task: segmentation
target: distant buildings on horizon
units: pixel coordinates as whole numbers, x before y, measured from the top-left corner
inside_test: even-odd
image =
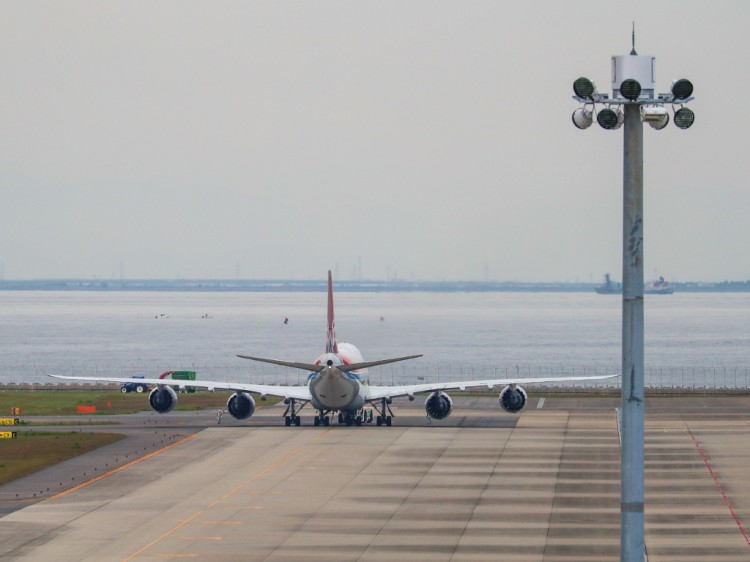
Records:
[[[325,291],[326,280],[289,280],[185,279],[163,280],[111,279],[65,279],[9,280],[0,279],[0,290],[113,291],[177,291],[210,292],[289,292]],[[340,292],[593,292],[601,283],[577,282],[463,281],[351,280],[334,280],[334,288]],[[673,282],[669,285],[677,292],[750,292],[750,280],[743,281],[693,282]]]

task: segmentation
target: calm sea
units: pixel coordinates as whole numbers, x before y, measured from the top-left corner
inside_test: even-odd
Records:
[[[326,293],[253,293],[0,291],[0,384],[15,382],[51,382],[46,373],[69,375],[155,376],[166,370],[196,370],[200,378],[231,381],[295,383],[306,374],[286,368],[262,365],[234,357],[238,353],[309,362],[323,352],[326,332]],[[338,340],[356,344],[367,360],[420,353],[424,358],[370,370],[373,382],[425,381],[500,376],[516,372],[527,376],[619,372],[620,362],[621,297],[589,293],[379,293],[336,293],[336,328]],[[710,386],[747,387],[750,344],[750,293],[677,293],[670,296],[646,296],[646,370],[648,386]]]

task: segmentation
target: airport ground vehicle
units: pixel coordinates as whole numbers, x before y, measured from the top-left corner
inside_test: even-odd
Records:
[[[196,380],[196,375],[195,371],[166,371],[159,376],[159,379],[163,379],[182,380],[180,381],[188,380],[192,381]],[[194,386],[186,386],[184,387],[173,387],[177,392],[194,393],[196,390]]]
[[[121,392],[124,393],[134,392],[139,393],[143,393],[149,390],[149,386],[145,383],[136,381],[139,379],[144,379],[144,376],[136,375],[131,378],[136,380],[132,382],[124,382],[121,387]]]

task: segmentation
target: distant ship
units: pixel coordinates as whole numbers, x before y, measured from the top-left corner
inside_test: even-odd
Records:
[[[644,294],[670,295],[674,293],[674,289],[664,279],[661,275],[659,279],[649,284],[644,285]],[[598,294],[622,294],[622,284],[612,281],[609,272],[604,277],[604,284],[595,289]]]
[[[644,294],[655,294],[670,295],[674,293],[674,289],[664,279],[661,275],[657,281],[653,281],[651,285],[644,285]]]
[[[622,290],[621,284],[612,281],[609,273],[604,274],[604,284],[600,286],[595,289],[598,294],[621,294]]]

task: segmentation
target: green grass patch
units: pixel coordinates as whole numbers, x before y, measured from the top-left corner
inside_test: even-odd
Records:
[[[99,421],[86,419],[66,421],[28,421],[21,418],[18,425],[14,426],[14,428],[31,426],[54,427],[58,427],[73,426],[77,427],[86,426],[98,426],[119,425],[121,422],[103,419]],[[9,428],[10,430],[14,430],[13,428]]]
[[[20,417],[41,415],[50,416],[61,416],[78,415],[84,418],[99,414],[127,414],[151,409],[148,403],[148,394],[123,393],[116,389],[111,390],[43,390],[39,391],[15,390],[0,391],[0,417],[10,417],[13,406],[23,409]],[[179,393],[176,410],[185,411],[225,408],[230,392],[212,392]],[[77,414],[77,406],[96,406],[96,414]],[[272,396],[263,402],[254,394],[257,406],[265,406],[274,404],[280,400]]]
[[[63,432],[58,433],[48,432],[19,432],[17,439],[0,439],[0,484],[6,483],[70,458],[83,454],[100,447],[120,440],[126,436],[119,434],[99,433]]]

